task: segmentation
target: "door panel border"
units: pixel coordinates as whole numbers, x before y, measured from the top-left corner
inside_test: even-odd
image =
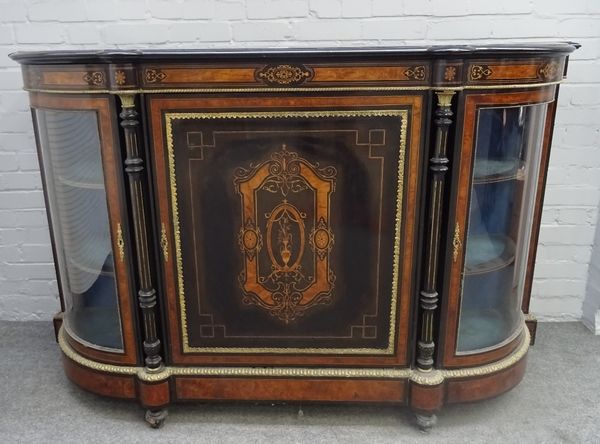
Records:
[[[152,150],[155,164],[156,190],[158,201],[159,225],[164,227],[168,244],[177,246],[177,224],[172,205],[172,197],[167,142],[169,135],[164,113],[189,112],[199,113],[243,111],[248,108],[257,109],[270,114],[278,112],[297,113],[310,109],[322,114],[321,109],[331,112],[359,107],[385,111],[394,106],[404,107],[408,118],[406,122],[410,130],[402,136],[408,140],[407,155],[404,164],[404,186],[402,191],[403,213],[400,241],[396,247],[402,257],[397,278],[398,308],[395,315],[396,325],[393,355],[383,356],[358,355],[354,350],[342,355],[326,356],[334,350],[318,349],[311,355],[293,356],[294,353],[306,353],[306,349],[265,350],[269,355],[257,355],[261,350],[235,349],[228,353],[220,349],[195,351],[186,346],[182,318],[183,305],[180,299],[177,256],[170,253],[163,262],[166,291],[165,295],[171,344],[170,356],[174,363],[191,364],[284,364],[383,365],[408,365],[410,327],[409,322],[412,300],[415,257],[415,235],[416,199],[420,158],[423,94],[399,96],[283,97],[209,97],[179,98],[155,96],[148,98],[153,145]]]

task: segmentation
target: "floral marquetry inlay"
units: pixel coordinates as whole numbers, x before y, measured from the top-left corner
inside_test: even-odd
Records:
[[[332,249],[334,236],[330,226],[330,196],[334,192],[337,172],[333,166],[323,167],[311,163],[283,145],[280,150],[272,153],[269,160],[248,168],[239,167],[235,173],[234,184],[241,197],[241,207],[244,223],[239,232],[238,242],[244,257],[244,268],[238,277],[244,296],[242,302],[268,310],[270,314],[287,323],[294,321],[312,307],[331,302],[335,276],[330,267],[329,255]],[[312,252],[306,248],[307,242],[311,247]]]
[[[445,68],[444,75],[444,80],[448,81],[452,81],[455,80],[457,70],[456,67],[452,66],[449,66]]]
[[[147,83],[159,83],[163,81],[167,76],[164,72],[159,69],[146,69],[144,72],[144,78]]]
[[[127,77],[126,79],[126,74],[125,72],[121,70],[117,70],[114,74],[115,82],[117,85],[123,85],[126,83]]]
[[[469,76],[469,80],[483,80],[487,78],[492,75],[493,71],[486,65],[474,65],[470,67]]]
[[[405,76],[409,79],[416,80],[425,80],[426,76],[426,71],[425,66],[416,66],[406,69],[404,72]]]
[[[334,236],[330,228],[328,227],[323,218],[321,218],[318,223],[316,227],[312,230],[309,238],[311,246],[313,250],[321,260],[330,252],[333,246],[334,240]]]
[[[301,84],[313,78],[313,71],[304,66],[298,65],[283,64],[279,65],[266,66],[256,72],[256,78],[270,85],[292,85]]]
[[[558,63],[554,61],[552,61],[541,66],[539,70],[539,73],[541,77],[545,80],[549,80],[558,77],[559,72],[559,68],[560,68]]]
[[[88,72],[83,76],[83,80],[91,86],[103,86],[105,83],[105,77],[103,72],[99,71],[96,71],[92,72]]]

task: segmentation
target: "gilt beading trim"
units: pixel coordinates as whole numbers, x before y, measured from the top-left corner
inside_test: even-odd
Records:
[[[167,88],[119,90],[103,89],[84,90],[80,89],[58,89],[24,88],[25,91],[32,92],[52,94],[112,94],[116,95],[125,94],[152,94],[175,93],[203,93],[208,94],[221,92],[226,93],[289,92],[341,92],[364,91],[416,91],[439,90],[442,88],[449,91],[502,89],[513,89],[536,88],[557,85],[563,82],[562,80],[548,82],[507,84],[481,85],[449,86],[392,86],[362,87],[358,86],[340,87],[272,87],[228,88]]]
[[[366,110],[348,111],[340,110],[332,111],[324,110],[322,111],[291,111],[219,112],[197,113],[168,113],[164,115],[169,187],[171,202],[171,214],[173,222],[174,253],[177,275],[176,281],[178,288],[179,310],[183,353],[221,353],[234,354],[238,353],[311,354],[333,353],[340,355],[361,354],[390,355],[394,353],[396,337],[396,319],[398,296],[398,287],[400,260],[400,248],[404,179],[404,171],[408,124],[408,110]],[[254,118],[258,119],[310,117],[319,118],[342,117],[373,117],[390,116],[400,118],[400,137],[398,143],[399,154],[398,161],[398,180],[396,190],[395,236],[392,275],[392,289],[389,326],[390,330],[387,345],[383,348],[318,348],[262,347],[249,348],[239,347],[194,347],[189,345],[185,296],[179,215],[177,184],[175,170],[175,152],[172,125],[173,121],[179,119],[243,119]]]
[[[305,367],[178,367],[165,366],[156,372],[148,372],[146,367],[116,365],[98,362],[85,357],[78,353],[68,344],[64,327],[60,328],[58,339],[59,346],[66,357],[77,364],[95,371],[114,374],[134,376],[144,382],[157,382],[165,380],[173,376],[181,376],[262,377],[334,378],[407,379],[417,384],[427,386],[436,386],[447,380],[486,376],[510,368],[524,358],[528,351],[530,344],[530,333],[523,322],[522,329],[524,334],[520,346],[510,355],[498,361],[481,366],[456,369],[437,369],[427,372],[409,368],[327,368]]]

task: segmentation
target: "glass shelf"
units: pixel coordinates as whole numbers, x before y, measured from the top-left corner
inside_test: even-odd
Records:
[[[506,321],[501,312],[495,310],[489,309],[487,310],[473,310],[469,312],[465,311],[464,318],[461,322],[459,329],[464,338],[462,343],[462,347],[469,350],[485,349],[491,343],[500,343],[505,339],[503,333],[507,328]]]
[[[490,272],[507,266],[514,262],[515,256],[515,244],[509,237],[501,235],[475,235],[469,238],[466,255],[465,274],[476,274]]]
[[[100,182],[88,182],[84,179],[76,178],[77,179],[72,179],[60,176],[56,178],[62,183],[68,186],[79,188],[98,190],[104,191],[104,184]]]
[[[86,307],[78,310],[78,314],[70,324],[70,327],[77,332],[77,336],[81,338],[86,338],[85,340],[91,344],[111,349],[119,349],[122,347],[121,342],[121,337],[119,332],[121,327],[118,313],[109,307]]]
[[[101,160],[100,156],[88,154],[86,157],[80,154],[75,158],[71,159],[72,164],[67,168],[62,166],[58,168],[55,176],[57,180],[66,185],[77,188],[83,188],[104,191],[104,178],[102,174],[102,170],[98,170],[97,165]]]
[[[516,179],[519,169],[520,161],[517,159],[502,160],[490,159],[478,159],[474,167],[473,183],[478,184],[483,184]]]
[[[74,260],[70,258],[67,259],[69,264],[81,271],[88,273],[94,276],[100,275],[114,278],[115,276],[114,263],[113,258],[111,253],[107,258],[101,270],[94,269],[89,267],[83,263],[79,263]]]

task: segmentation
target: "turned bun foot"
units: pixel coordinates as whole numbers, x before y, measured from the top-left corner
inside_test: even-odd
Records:
[[[437,421],[437,416],[433,413],[431,414],[415,413],[415,416],[417,425],[422,432],[428,432],[436,425]]]
[[[157,429],[162,426],[168,414],[167,409],[155,410],[150,410],[150,409],[146,411],[145,418],[146,422],[153,428]]]

